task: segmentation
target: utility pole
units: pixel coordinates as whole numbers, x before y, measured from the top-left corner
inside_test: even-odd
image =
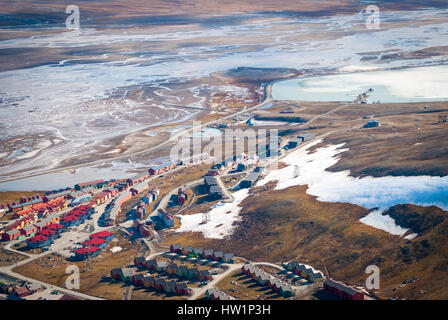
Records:
[[[299,166],[298,165],[294,165],[294,167],[293,178],[297,178],[300,174],[299,170]]]
[[[204,212],[202,215],[202,224],[206,224],[207,223],[211,220],[210,217],[210,212]]]

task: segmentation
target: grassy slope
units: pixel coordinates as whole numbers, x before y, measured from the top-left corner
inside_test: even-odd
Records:
[[[364,285],[366,277],[365,268],[372,264],[379,266],[381,271],[381,289],[378,293],[381,297],[430,298],[448,298],[448,293],[442,286],[448,282],[448,278],[443,272],[447,265],[446,235],[443,234],[447,223],[440,224],[427,234],[410,241],[398,237],[360,223],[358,219],[366,214],[367,210],[361,207],[344,203],[326,203],[317,201],[315,197],[306,194],[305,187],[293,187],[282,191],[267,190],[243,202],[244,208],[241,221],[230,239],[222,240],[205,239],[199,234],[175,234],[164,240],[165,243],[178,241],[187,244],[200,245],[230,251],[253,260],[278,262],[293,259],[308,263],[325,272],[327,267],[331,277],[356,285]],[[422,279],[413,285],[418,289],[413,289],[410,285],[395,292],[391,291],[403,281],[415,276]],[[424,295],[410,294],[421,290],[426,291]],[[433,277],[429,271],[433,271],[437,277]]]

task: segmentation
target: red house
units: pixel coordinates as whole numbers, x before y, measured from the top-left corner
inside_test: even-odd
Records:
[[[212,280],[212,277],[208,270],[200,270],[198,274],[198,279],[202,281]]]
[[[51,244],[52,244],[52,239],[45,236],[39,234],[39,235],[36,236],[28,240],[27,243],[28,247],[33,248],[38,248],[47,246]]]
[[[185,282],[177,282],[175,288],[175,292],[180,295],[188,295],[190,292],[190,290]]]
[[[122,276],[122,269],[120,268],[116,268],[111,270],[111,278],[112,278],[116,280],[121,280]]]
[[[224,253],[220,251],[214,251],[212,255],[212,260],[217,261],[222,261],[224,256]]]
[[[175,253],[176,253],[180,254],[182,250],[182,248],[181,244],[172,244],[170,247],[170,252]]]
[[[107,241],[101,238],[95,238],[83,242],[82,244],[84,247],[88,246],[92,246],[97,247],[101,249],[105,248],[107,245]]]
[[[278,279],[274,278],[272,278],[268,280],[268,287],[272,289],[275,292],[279,292],[280,288],[282,284],[281,283]]]
[[[185,203],[186,197],[184,193],[179,193],[177,197],[177,200],[178,204],[182,204],[181,205]]]
[[[53,223],[49,225],[48,228],[54,231],[58,234],[62,232],[64,227],[60,224],[56,223]]]
[[[166,285],[166,281],[164,279],[160,278],[156,278],[155,281],[154,288],[158,290],[164,290]]]
[[[56,231],[49,228],[48,228],[44,229],[44,230],[40,232],[40,235],[50,238],[54,238],[56,235]]]
[[[20,231],[16,229],[11,229],[13,230],[6,231],[6,232],[2,234],[2,240],[5,241],[11,241],[16,239],[17,238],[21,235]]]
[[[31,235],[36,233],[37,232],[37,228],[33,225],[28,225],[30,226],[27,226],[20,230],[21,234],[27,236],[27,237]]]
[[[364,293],[346,285],[340,282],[329,279],[324,282],[324,289],[332,294],[337,296],[342,299],[347,300],[364,300]]]
[[[132,280],[134,285],[137,286],[143,286],[144,284],[144,275],[142,274],[135,274],[134,276],[133,274]]]
[[[114,234],[108,231],[101,231],[90,235],[90,239],[99,238],[101,238],[107,241],[108,241],[112,240]]]
[[[98,255],[99,255],[101,250],[97,247],[93,246],[88,246],[90,247],[86,247],[80,248],[74,251],[75,255],[75,257],[81,260],[85,259],[89,257],[94,257]]]
[[[219,170],[217,169],[209,169],[208,171],[208,175],[211,176],[215,176],[219,175]]]
[[[135,265],[140,268],[141,268],[145,267],[143,265],[146,261],[147,260],[143,257],[136,257],[134,260],[134,265]]]
[[[24,297],[30,295],[31,293],[27,288],[23,286],[24,287],[16,287],[13,292],[15,296],[20,297]]]

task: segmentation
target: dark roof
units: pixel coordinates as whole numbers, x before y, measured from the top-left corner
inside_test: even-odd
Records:
[[[210,272],[208,270],[204,269],[202,270],[201,271],[200,269],[199,274],[204,275],[205,275],[209,276],[210,274]]]
[[[15,234],[20,233],[20,231],[16,229],[14,229],[7,231],[6,234],[11,235]]]
[[[27,293],[29,292],[28,288],[24,287],[16,287],[14,290],[16,294],[22,294]]]
[[[210,193],[213,194],[222,194],[222,192],[221,188],[217,185],[212,185],[210,188]]]
[[[124,268],[126,269],[122,269],[122,272],[123,276],[133,276],[134,272],[134,270],[129,268]]]
[[[188,287],[186,283],[184,282],[178,282],[177,284],[176,282],[176,287],[179,289],[188,289]]]
[[[155,277],[153,276],[152,276],[146,275],[148,276],[144,276],[144,281],[152,282],[155,281]]]
[[[345,292],[350,295],[353,295],[357,293],[361,293],[361,292],[340,282],[329,279],[325,281],[325,284],[329,285],[329,286],[337,289],[341,291]]]
[[[214,252],[212,249],[206,249],[202,252],[207,255],[208,254],[212,255]]]
[[[133,275],[133,279],[138,280],[142,280],[144,279],[144,275],[140,273],[141,274],[137,274]]]
[[[244,178],[244,181],[247,181],[254,182],[258,180],[260,176],[260,173],[256,172],[253,172],[249,174]]]
[[[115,268],[111,270],[111,273],[122,273],[122,269],[120,268]]]
[[[199,272],[198,268],[194,267],[195,268],[189,268],[188,271],[189,273],[194,274],[192,273],[197,274]]]
[[[204,176],[204,183],[210,186],[211,185],[215,185],[217,184],[216,177],[212,176]]]
[[[171,263],[166,267],[171,269],[173,269],[171,268],[177,269],[178,267],[176,263]]]
[[[79,254],[83,254],[95,252],[101,249],[97,248],[99,247],[92,246],[88,246],[86,247],[80,248],[74,251],[75,253]]]

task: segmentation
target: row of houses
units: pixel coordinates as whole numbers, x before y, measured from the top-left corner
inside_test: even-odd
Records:
[[[314,269],[310,266],[300,263],[294,261],[287,263],[286,268],[287,270],[293,272],[293,273],[311,281],[312,282],[316,282],[325,280],[325,279],[322,272]]]
[[[73,200],[88,194],[92,193],[96,190],[107,186],[111,187],[118,183],[118,181],[112,180],[109,181],[99,180],[77,184],[74,188],[67,187],[63,189],[48,191],[42,196],[38,194],[27,197],[21,197],[20,201],[4,203],[0,204],[0,211],[2,208],[6,212],[15,212],[17,216],[23,216],[31,213],[40,211],[43,209],[52,209],[50,207],[58,206],[60,203],[64,203],[68,200]]]
[[[15,211],[14,218],[20,218],[26,216],[30,214],[36,214],[40,217],[51,212],[61,210],[67,208],[68,205],[64,197],[58,197],[46,201],[36,200],[32,203],[21,204],[24,205],[20,210],[15,210],[15,206],[11,208],[14,213]]]
[[[324,281],[323,286],[326,291],[342,299],[347,300],[364,300],[364,293],[352,287],[348,286],[341,282],[329,279]]]
[[[171,161],[155,166],[154,166],[148,169],[148,172],[150,176],[155,175],[159,175],[170,171],[177,167],[179,164],[179,162],[175,162]]]
[[[161,261],[154,259],[147,260],[143,257],[139,257],[134,260],[134,264],[139,268],[145,268],[149,270],[154,270],[160,272],[164,272],[182,279],[196,280],[203,281],[208,281],[212,280],[212,276],[209,271],[205,269],[201,270],[197,268],[189,268],[184,265],[178,265],[175,263],[169,263],[166,261]]]
[[[35,229],[30,228],[27,233],[33,237],[27,240],[27,246],[31,248],[39,248],[48,246],[52,244],[54,239],[59,238],[61,233],[65,232],[69,227],[82,224],[84,221],[94,213],[94,209],[89,205],[82,205],[75,208],[68,213],[61,217],[55,214],[52,214],[44,218],[34,225]]]
[[[106,226],[113,226],[115,223],[116,218],[120,212],[121,211],[121,207],[120,206],[116,204],[116,199],[114,199],[108,204],[107,204],[102,215],[103,225]]]
[[[216,261],[227,263],[234,263],[235,257],[233,253],[225,253],[221,251],[215,251],[212,249],[193,248],[192,246],[185,246],[183,248],[181,244],[170,244],[170,252],[174,253],[181,254],[192,257],[199,258]]]
[[[53,243],[54,239],[59,238],[61,233],[65,231],[64,226],[56,222],[52,222],[48,224],[44,223],[40,223],[36,228],[33,233],[31,238],[27,240],[27,246],[30,248],[39,248],[51,245]]]
[[[57,223],[60,218],[56,213],[52,213],[39,220],[38,219],[36,214],[32,214],[25,217],[15,222],[11,225],[7,229],[0,232],[2,241],[9,241],[25,239],[27,237],[34,236],[38,232],[42,231],[43,228],[53,223]]]
[[[102,179],[98,179],[98,180],[91,181],[77,184],[74,186],[74,189],[78,191],[87,188],[92,188],[99,189],[106,185],[108,185],[108,182],[107,182]]]
[[[83,247],[78,249],[74,250],[75,258],[79,260],[84,260],[88,258],[92,258],[98,256],[103,248],[104,249],[113,238],[113,233],[106,231],[100,231],[89,236],[89,239],[82,243]]]
[[[137,204],[135,211],[135,219],[142,219],[146,214],[146,207],[154,201],[158,199],[159,193],[160,192],[158,188],[152,188],[145,196],[141,198]]]
[[[216,288],[210,288],[206,290],[205,294],[207,298],[214,300],[236,300],[235,298],[229,295],[222,290],[220,290]]]
[[[139,274],[134,274],[134,270],[127,268],[116,268],[111,270],[111,278],[116,280],[120,280],[124,282],[130,283],[132,282],[134,286],[138,287],[142,287],[150,289],[154,289],[160,291],[170,294],[187,295],[191,294],[191,290],[188,286],[186,282],[178,282],[174,280],[169,280],[159,277],[149,275]]]
[[[31,207],[33,204],[42,203],[42,199],[40,195],[36,195],[34,196],[25,198],[23,197],[18,201],[12,201],[0,204],[0,209],[2,209],[6,212],[16,212]]]
[[[141,173],[134,176],[130,178],[132,180],[133,184],[136,184],[148,179],[150,175],[149,172],[144,172],[146,173]]]
[[[268,287],[275,292],[280,294],[285,297],[290,297],[295,295],[295,292],[291,285],[288,284],[276,277],[272,276],[266,272],[259,268],[251,264],[244,264],[241,269],[242,273],[249,276],[259,284],[263,286],[267,286]]]
[[[107,189],[105,190],[95,197],[93,199],[90,203],[91,206],[97,206],[102,204],[113,197],[118,194],[118,190],[114,189],[111,190]]]
[[[76,207],[68,213],[64,215],[64,216],[61,220],[61,224],[66,228],[79,225],[83,223],[87,219],[95,212],[95,210],[92,206],[84,204]]]

